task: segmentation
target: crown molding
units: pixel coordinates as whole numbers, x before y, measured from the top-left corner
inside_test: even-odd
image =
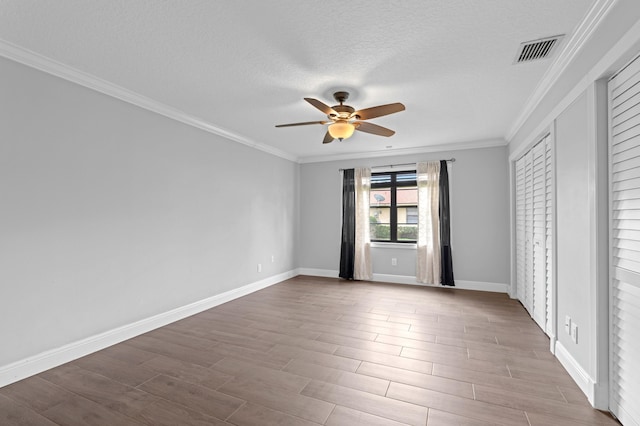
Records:
[[[297,162],[299,158],[286,152],[265,144],[254,141],[241,135],[215,125],[202,119],[115,84],[57,61],[9,42],[0,39],[0,56],[63,79],[112,97],[204,131],[220,136],[224,138],[290,161]]]
[[[492,139],[469,142],[446,144],[400,149],[391,149],[382,151],[351,153],[320,156],[313,156],[301,157],[297,160],[301,164],[357,159],[386,157],[394,156],[411,155],[427,153],[434,153],[472,149],[477,149],[495,147],[506,146],[507,142],[503,139]]]
[[[566,43],[561,51],[546,72],[525,104],[525,106],[506,135],[505,140],[511,141],[553,86],[582,49],[593,33],[599,26],[617,0],[596,0],[579,25],[576,30]]]

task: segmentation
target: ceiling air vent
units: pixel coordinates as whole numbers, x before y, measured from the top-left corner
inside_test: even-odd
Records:
[[[520,47],[517,53],[516,58],[514,63],[519,63],[528,62],[539,59],[543,59],[551,56],[551,55],[562,39],[563,35],[559,35],[557,36],[549,37],[537,40],[521,43]]]

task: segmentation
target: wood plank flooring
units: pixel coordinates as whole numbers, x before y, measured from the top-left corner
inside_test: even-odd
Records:
[[[548,350],[549,340],[518,303],[504,294],[362,282],[300,276],[0,389],[0,425],[319,425],[414,425],[418,426],[481,425],[618,425],[610,415],[593,409],[569,376]]]

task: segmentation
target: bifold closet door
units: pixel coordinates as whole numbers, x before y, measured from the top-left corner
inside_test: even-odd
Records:
[[[552,149],[550,136],[546,136],[544,140],[545,146],[545,266],[545,272],[546,276],[545,281],[545,319],[546,325],[544,329],[547,335],[553,334],[552,323],[552,311],[551,307],[553,302],[553,249],[553,199],[554,189],[553,185],[554,179],[552,163]]]
[[[525,213],[526,209],[525,170],[525,157],[521,157],[515,164],[516,210],[516,295],[519,300],[523,301],[525,292],[526,248],[526,217]]]
[[[533,293],[534,284],[533,281],[534,271],[533,240],[534,236],[533,229],[534,218],[533,209],[534,202],[533,197],[533,177],[532,156],[530,151],[516,162],[516,250],[517,268],[516,273],[517,287],[516,289],[518,298],[530,314],[533,315],[534,302]]]
[[[626,425],[640,425],[640,59],[637,59],[622,70],[609,82],[610,130],[609,168],[610,174],[611,260],[610,301],[610,381],[610,410]]]
[[[525,243],[524,252],[525,260],[524,293],[521,301],[532,316],[534,303],[533,296],[533,275],[534,271],[533,246],[533,177],[532,156],[530,151],[525,157]]]
[[[550,285],[552,276],[551,269],[551,231],[552,211],[551,207],[552,197],[551,149],[548,135],[517,161],[515,165],[516,237],[516,288],[517,296],[529,313],[545,332],[550,333],[550,310],[551,296]]]
[[[539,324],[542,329],[546,331],[546,319],[547,305],[546,300],[547,288],[546,281],[547,277],[546,268],[546,190],[546,157],[545,159],[546,149],[545,139],[532,148],[532,172],[533,176],[532,213],[532,244],[532,250],[533,274],[532,279],[533,287],[531,291],[533,302],[531,314],[535,321]]]

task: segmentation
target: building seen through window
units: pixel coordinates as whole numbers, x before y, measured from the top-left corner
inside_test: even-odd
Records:
[[[371,240],[383,242],[416,242],[418,231],[418,197],[415,171],[375,173],[371,175],[370,205],[370,220]]]

